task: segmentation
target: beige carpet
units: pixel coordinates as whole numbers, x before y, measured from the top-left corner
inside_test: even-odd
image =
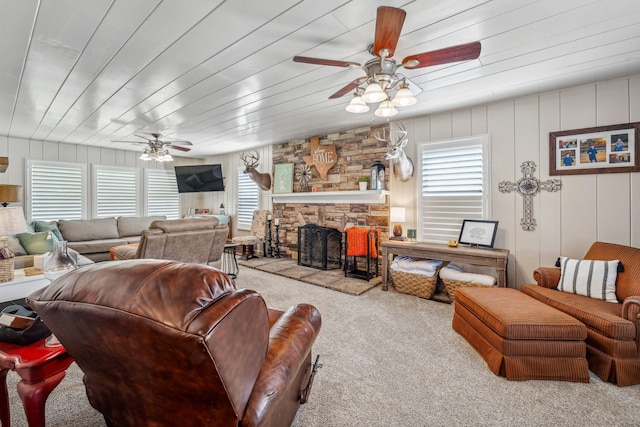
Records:
[[[392,289],[386,292],[377,287],[358,297],[241,266],[237,287],[257,290],[271,307],[283,309],[300,302],[307,302],[316,306],[322,314],[322,328],[313,349],[324,365],[316,377],[309,402],[300,408],[293,425],[298,427],[495,426],[511,427],[558,426],[594,427],[599,426],[640,426],[640,386],[620,388],[600,380],[591,373],[589,384],[548,381],[508,381],[491,373],[484,361],[467,342],[451,329],[453,306],[398,293]],[[65,379],[49,398],[46,413],[48,427],[89,427],[105,425],[100,415],[90,407],[86,399],[79,369],[74,364]],[[26,427],[16,388],[17,375],[10,371],[8,378],[13,426]]]
[[[248,260],[238,260],[239,264],[248,267],[302,281],[308,283],[320,286],[352,295],[360,295],[381,283],[381,277],[375,277],[368,281],[360,278],[345,277],[343,269],[324,270],[303,266],[299,266],[296,261],[289,258],[266,258],[255,258]]]

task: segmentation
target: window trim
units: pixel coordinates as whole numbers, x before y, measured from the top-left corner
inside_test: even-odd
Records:
[[[36,166],[78,169],[80,170],[81,201],[80,201],[81,219],[86,219],[89,211],[88,206],[89,202],[87,169],[88,165],[83,163],[74,163],[68,162],[50,161],[27,159],[25,173],[26,174],[25,181],[27,185],[27,190],[25,196],[25,215],[28,222],[33,221],[32,213],[33,205],[33,182],[32,178],[33,172],[33,167]],[[60,216],[54,220],[61,219],[66,219]]]
[[[236,230],[251,231],[251,222],[241,221],[240,218],[241,211],[240,208],[240,187],[241,181],[245,180],[245,177],[255,185],[256,191],[256,204],[255,208],[251,210],[252,216],[254,210],[261,209],[261,190],[257,185],[248,175],[244,173],[245,168],[241,166],[237,168],[236,193],[236,219],[237,217],[236,226]]]
[[[148,184],[151,174],[163,172],[169,177],[172,176],[175,178],[175,172],[173,169],[155,168],[144,168],[144,173],[142,179],[142,186],[140,196],[142,198],[143,214],[145,216],[153,216],[149,212],[149,188]],[[177,219],[181,218],[182,214],[182,199],[177,189],[177,182],[174,180],[176,182],[177,202],[178,200],[177,213],[177,217],[173,218],[169,215],[167,215],[167,219]]]
[[[130,167],[101,165],[97,164],[91,164],[91,187],[92,191],[91,204],[91,218],[105,218],[98,216],[98,171],[126,171],[133,172],[135,181],[135,216],[140,216],[142,209],[141,210],[142,202],[142,195],[140,177],[140,168]],[[112,215],[106,216],[111,217]]]
[[[422,224],[422,220],[424,215],[422,190],[423,174],[424,169],[422,162],[424,151],[429,148],[435,148],[456,145],[462,145],[465,143],[478,142],[482,150],[482,173],[483,177],[482,204],[482,220],[488,220],[492,219],[491,210],[491,184],[492,180],[491,175],[491,141],[490,134],[483,134],[464,137],[418,143],[417,147],[420,174],[417,177],[416,194],[418,219],[417,226],[417,241],[426,241]],[[462,227],[462,219],[459,226]],[[456,240],[459,237],[455,236]],[[446,241],[441,242],[446,244]]]

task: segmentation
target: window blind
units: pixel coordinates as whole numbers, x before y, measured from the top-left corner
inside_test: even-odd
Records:
[[[93,165],[93,178],[95,199],[93,217],[98,218],[124,216],[135,216],[139,215],[138,178],[138,170],[134,168],[110,167],[105,166]]]
[[[484,219],[488,215],[488,198],[489,182],[487,162],[488,156],[488,137],[473,138],[421,145],[421,154],[420,221],[421,241],[440,243],[458,239],[463,219]]]
[[[177,186],[175,174],[173,170],[157,169],[145,169],[145,215],[151,216],[164,215],[169,219],[180,219],[180,199]]]
[[[27,220],[38,220],[49,221],[61,219],[81,219],[86,218],[86,166],[79,164],[28,160],[27,165]]]
[[[254,210],[259,209],[259,192],[257,184],[253,181],[251,179],[248,174],[243,173],[244,168],[239,168],[237,181],[238,185],[237,198],[237,229],[249,230],[251,226]]]

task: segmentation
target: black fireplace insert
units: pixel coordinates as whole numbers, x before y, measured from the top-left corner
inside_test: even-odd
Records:
[[[298,228],[298,265],[307,266],[324,270],[341,268],[342,244],[342,235],[339,230],[312,224],[308,224]]]

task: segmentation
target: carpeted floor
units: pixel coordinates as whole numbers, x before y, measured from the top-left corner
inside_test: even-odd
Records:
[[[239,264],[244,266],[294,279],[353,295],[360,295],[381,283],[381,277],[375,277],[368,281],[360,278],[345,277],[343,269],[324,270],[298,265],[296,261],[289,258],[284,259],[268,258],[263,257],[246,260],[238,260]]]
[[[323,367],[316,377],[309,402],[301,406],[293,425],[299,427],[477,426],[583,426],[640,426],[640,385],[622,388],[603,382],[592,374],[588,384],[550,381],[508,381],[491,373],[483,359],[450,327],[454,306],[399,293],[392,288],[386,292],[379,286],[359,296],[355,296],[241,266],[236,287],[253,289],[263,295],[269,307],[284,309],[302,301],[316,305],[322,315],[322,328],[313,349],[314,354],[320,354]],[[90,407],[85,396],[80,371],[74,363],[66,378],[48,399],[46,415],[48,427],[77,427],[104,426],[101,416]],[[13,426],[26,427],[16,388],[17,375],[10,371],[8,378]]]

